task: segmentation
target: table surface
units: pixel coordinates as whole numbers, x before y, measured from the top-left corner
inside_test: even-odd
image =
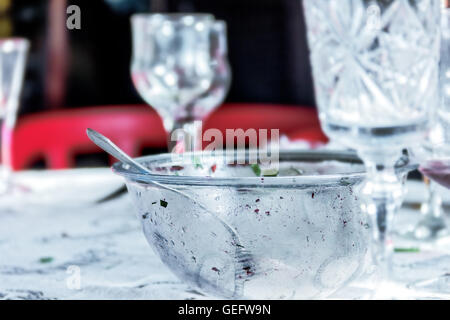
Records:
[[[147,243],[141,229],[128,195],[99,205],[94,202],[119,187],[123,182],[108,169],[77,169],[60,171],[20,172],[16,177],[17,183],[26,189],[27,197],[19,201],[13,197],[2,199],[0,206],[0,299],[193,299],[210,299],[180,281],[163,265]],[[424,243],[418,253],[396,253],[395,258],[395,269],[403,276],[397,281],[386,284],[377,294],[377,299],[450,299],[450,243],[428,244]],[[403,209],[397,218],[397,224],[412,226],[419,216],[417,209]],[[423,198],[423,187],[418,183],[409,183],[408,201],[420,202]]]

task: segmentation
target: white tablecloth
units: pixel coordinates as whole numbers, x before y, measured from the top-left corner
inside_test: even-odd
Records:
[[[24,172],[17,174],[16,182],[29,189],[26,198],[19,201],[13,197],[1,200],[0,207],[0,299],[203,299],[207,298],[181,282],[162,264],[146,242],[128,195],[100,205],[94,204],[96,200],[121,186],[122,180],[111,173],[109,169],[82,169],[62,171]],[[436,283],[431,283],[432,290],[427,290],[426,283],[415,289],[407,288],[407,284],[420,279],[432,278],[450,272],[450,257],[445,249],[450,246],[425,245],[419,253],[396,254],[396,266],[401,269],[402,279],[398,282],[389,284],[377,294],[377,298],[395,299],[436,298],[450,298],[450,286],[445,278],[439,278],[444,287],[436,292]],[[417,217],[417,212],[413,210],[403,210],[398,220],[412,224]],[[423,193],[418,185],[413,185],[417,194],[409,197],[418,199]]]

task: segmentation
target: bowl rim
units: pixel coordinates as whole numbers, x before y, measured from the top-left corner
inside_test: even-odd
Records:
[[[238,187],[266,187],[301,188],[322,187],[327,185],[338,186],[345,186],[354,185],[362,181],[366,175],[365,171],[357,171],[349,173],[338,173],[318,175],[285,176],[277,177],[222,177],[200,176],[182,176],[162,174],[157,173],[151,174],[145,174],[139,173],[130,168],[125,168],[119,161],[112,166],[112,171],[116,174],[123,177],[129,182],[134,182],[144,184],[151,184],[155,182],[166,185],[191,186],[210,186],[225,187],[229,186]],[[280,161],[303,161],[308,162],[334,160],[343,162],[363,164],[355,151],[316,150],[279,150]],[[134,158],[140,163],[153,163],[162,162],[166,164],[173,163],[173,166],[181,164],[172,161],[173,154],[163,154]],[[410,163],[409,159],[403,157],[396,167],[398,172],[408,172],[417,169],[418,166]],[[190,157],[199,155],[209,157],[214,157],[211,152],[199,152],[195,153],[186,153],[182,156]],[[257,150],[245,150],[230,153],[241,156],[245,154],[246,157],[254,154],[258,152]],[[225,156],[230,154],[229,152],[223,152]]]

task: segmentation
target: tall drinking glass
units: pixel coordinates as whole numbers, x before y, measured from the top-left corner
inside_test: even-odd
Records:
[[[194,141],[198,141],[196,127],[192,123],[196,120],[195,104],[211,87],[214,80],[214,67],[211,52],[211,33],[215,20],[213,16],[208,14],[137,14],[132,17],[133,45],[133,54],[131,70],[134,84],[140,94],[147,103],[157,110],[163,120],[164,125],[169,137],[169,151],[173,150],[180,137],[173,137],[173,132],[179,132],[181,128]],[[183,136],[181,141],[187,141]],[[184,150],[190,149],[187,145]]]
[[[366,165],[368,176],[360,194],[364,199],[364,208],[371,217],[371,227],[373,231],[373,246],[374,260],[385,276],[389,275],[390,260],[393,249],[391,237],[391,222],[402,201],[404,192],[401,182],[394,169],[403,148],[422,142],[428,127],[433,107],[437,105],[440,32],[440,0],[303,0],[304,5],[317,102],[322,126],[327,135],[346,146],[356,149]]]
[[[19,104],[19,100],[23,82],[26,59],[29,47],[29,43],[26,39],[16,38],[7,38],[5,39],[0,39],[0,108],[1,130],[1,157],[2,163],[1,167],[0,194],[8,193],[12,190],[11,175],[11,150],[12,134],[16,121],[17,112]]]

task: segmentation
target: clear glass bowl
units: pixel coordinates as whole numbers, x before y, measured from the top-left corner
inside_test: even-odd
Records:
[[[364,167],[356,156],[350,152],[317,151],[281,151],[280,156],[278,177],[258,177],[251,165],[235,165],[236,161],[229,161],[230,157],[220,158],[208,154],[186,155],[180,159],[174,159],[174,155],[159,155],[137,159],[154,173],[150,175],[138,174],[118,163],[112,169],[125,178],[129,192],[136,207],[147,240],[163,261],[180,279],[206,293],[225,298],[248,299],[304,299],[325,298],[355,281],[368,278],[374,274],[369,246],[371,234],[368,217],[362,212],[356,189],[364,179]],[[235,159],[248,159],[249,153],[238,152],[230,156]]]

